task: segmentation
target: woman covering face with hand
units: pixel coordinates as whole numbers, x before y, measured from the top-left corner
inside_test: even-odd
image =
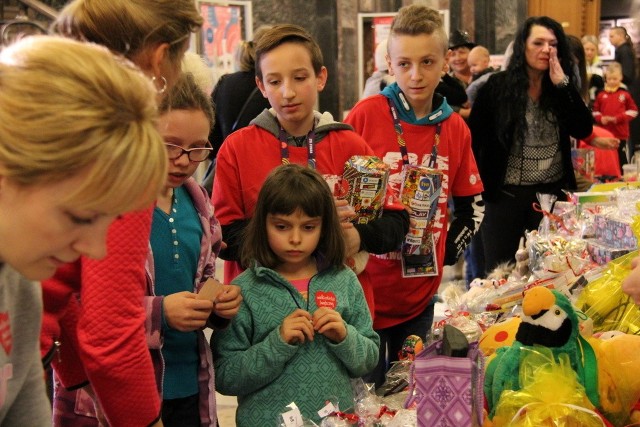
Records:
[[[562,190],[575,190],[576,184],[571,161],[571,137],[582,140],[593,132],[591,114],[576,87],[576,79],[566,37],[561,25],[550,17],[540,16],[527,19],[515,37],[512,55],[507,70],[493,75],[479,91],[468,122],[472,135],[472,146],[484,186],[483,198],[486,208],[482,229],[486,271],[492,271],[500,262],[513,261],[520,239],[526,230],[537,229],[543,214],[532,210],[532,203],[537,202],[536,193],[563,195]]]
[[[97,259],[105,257],[107,230],[112,221],[125,212],[145,206],[155,198],[163,181],[166,161],[160,136],[155,127],[157,117],[154,90],[149,80],[136,69],[103,48],[57,37],[30,37],[4,49],[0,55],[0,242],[0,316],[3,326],[0,354],[0,379],[3,390],[0,400],[0,425],[51,426],[50,406],[45,391],[38,339],[41,324],[42,300],[40,285],[30,280],[42,280],[52,276],[60,265],[84,257]]]

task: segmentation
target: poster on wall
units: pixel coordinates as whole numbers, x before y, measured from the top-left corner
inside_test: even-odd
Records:
[[[372,52],[375,52],[377,47],[380,43],[388,38],[389,33],[391,25],[393,18],[392,16],[379,16],[373,18],[372,22],[372,26],[374,35],[373,40]],[[374,60],[373,67],[373,71],[377,71]]]
[[[599,40],[598,51],[598,55],[601,60],[606,61],[613,60],[614,58],[615,48],[609,40],[609,33],[610,29],[616,26],[615,20],[611,19],[605,20],[600,20],[600,30],[598,38]]]
[[[204,20],[198,43],[198,53],[202,55],[208,66],[214,70],[215,74],[220,75],[235,71],[234,54],[239,45],[244,41],[252,39],[251,1],[244,1],[197,0],[197,7]]]

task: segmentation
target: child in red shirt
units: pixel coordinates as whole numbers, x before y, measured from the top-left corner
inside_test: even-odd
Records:
[[[633,151],[632,142],[628,140],[630,134],[629,127],[629,122],[638,116],[638,109],[631,95],[622,84],[623,73],[621,65],[616,62],[612,62],[608,67],[605,73],[606,80],[605,89],[598,94],[594,103],[593,110],[593,114],[595,121],[603,127],[611,132],[615,137],[620,139],[620,144],[618,149],[618,153],[621,166],[630,162]]]

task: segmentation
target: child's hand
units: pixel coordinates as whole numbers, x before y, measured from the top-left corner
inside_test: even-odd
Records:
[[[233,318],[238,312],[243,299],[241,294],[240,287],[236,285],[231,284],[229,285],[223,285],[223,291],[219,293],[214,302],[214,313],[218,316],[227,319]]]
[[[334,197],[333,199],[336,204],[336,209],[338,212],[338,218],[343,227],[353,227],[353,224],[349,221],[355,216],[356,212],[346,200]]]
[[[282,339],[290,345],[301,344],[305,342],[306,340],[313,341],[314,332],[311,315],[306,311],[301,309],[297,309],[284,319],[280,327],[280,332]]]
[[[315,331],[323,335],[334,343],[341,343],[346,337],[347,333],[345,324],[339,312],[326,307],[322,307],[315,311],[313,315],[313,324]]]
[[[204,327],[206,322],[210,315],[213,308],[213,302],[205,299],[197,299],[194,293],[185,291],[165,296],[163,302],[164,315],[167,323],[173,329],[183,332],[190,332]]]
[[[616,116],[602,116],[601,120],[602,124],[616,123],[617,121],[615,117]]]
[[[628,275],[622,282],[622,290],[632,298],[636,304],[640,305],[640,255],[632,260],[631,264],[632,270]]]

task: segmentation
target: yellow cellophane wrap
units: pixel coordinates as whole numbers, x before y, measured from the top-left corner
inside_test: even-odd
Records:
[[[608,263],[601,277],[591,281],[580,295],[575,305],[589,317],[593,320],[594,332],[614,331],[615,330],[630,334],[640,335],[640,308],[621,290],[621,284],[624,278],[630,273],[630,261],[639,254],[637,249]],[[640,237],[640,216],[635,216],[631,226],[635,235]]]
[[[600,427],[604,425],[601,419],[593,410],[593,406],[587,397],[583,386],[578,382],[577,375],[571,367],[568,357],[564,355],[560,356],[559,361],[555,361],[550,350],[543,347],[523,348],[520,372],[520,379],[521,389],[517,391],[507,390],[503,392],[498,403],[496,412],[492,423],[494,427],[508,426],[513,427],[544,427],[548,426],[559,427]]]

